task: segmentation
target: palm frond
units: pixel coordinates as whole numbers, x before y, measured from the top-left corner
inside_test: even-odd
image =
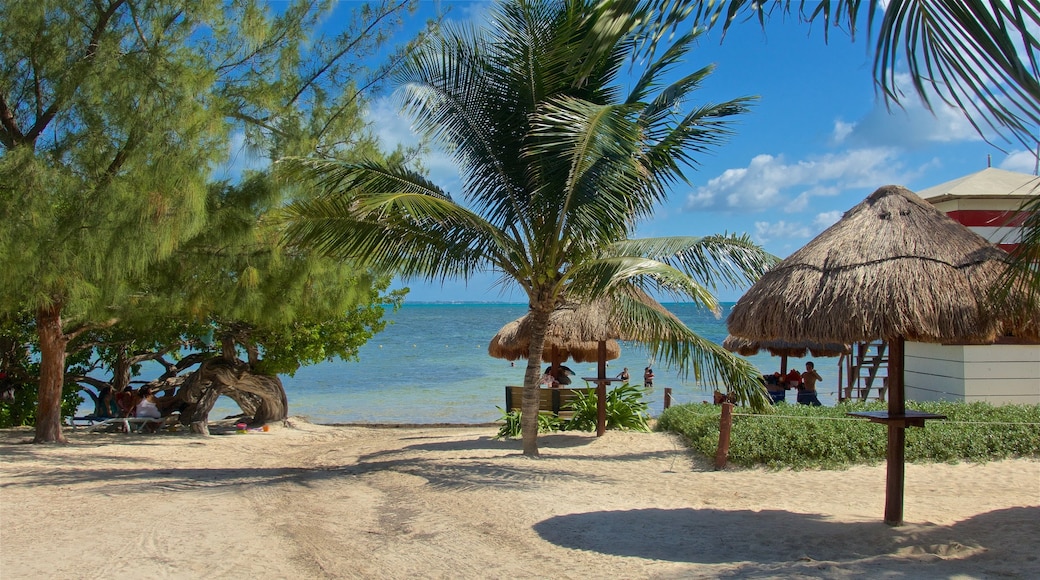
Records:
[[[616,255],[643,256],[666,263],[677,268],[713,290],[721,286],[744,287],[756,281],[761,275],[778,262],[778,258],[766,252],[746,235],[723,234],[699,237],[679,236],[625,240],[615,243],[610,251]]]
[[[736,397],[739,403],[747,404],[758,413],[769,408],[768,400],[757,369],[745,359],[733,355],[719,345],[696,334],[674,316],[662,308],[657,308],[643,300],[620,293],[615,300],[614,315],[625,327],[638,333],[654,359],[676,370],[684,378],[692,374],[696,380],[714,384],[721,383]]]
[[[667,293],[679,299],[701,305],[715,312],[719,311],[718,301],[710,291],[682,271],[664,262],[637,256],[623,256],[587,260],[569,270],[570,281],[568,288],[568,295],[579,300],[615,293],[617,288],[630,286],[648,290]]]

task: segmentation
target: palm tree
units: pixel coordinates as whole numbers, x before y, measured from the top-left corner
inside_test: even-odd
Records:
[[[333,255],[353,258],[409,279],[444,280],[490,271],[501,275],[501,283],[518,285],[527,295],[533,326],[521,408],[524,455],[537,456],[537,388],[546,326],[550,313],[561,304],[607,296],[614,298],[618,317],[656,338],[650,346],[668,363],[697,376],[721,379],[756,406],[765,404],[754,367],[630,298],[645,289],[664,291],[711,308],[718,308],[711,291],[721,284],[743,284],[755,279],[775,260],[744,236],[725,235],[630,241],[629,234],[666,197],[666,187],[684,178],[681,167],[727,135],[730,118],[746,110],[749,97],[684,109],[686,100],[711,72],[711,66],[693,71],[666,85],[663,78],[681,65],[697,34],[683,35],[647,63],[638,82],[625,94],[619,75],[639,49],[641,26],[649,17],[636,1],[617,2],[626,9],[612,12],[593,0],[537,0],[495,4],[488,27],[446,27],[438,40],[419,49],[399,75],[407,109],[421,129],[450,148],[463,176],[463,206],[418,172],[396,163],[287,160],[280,163],[291,179],[311,183],[321,195],[288,207],[287,239]]]

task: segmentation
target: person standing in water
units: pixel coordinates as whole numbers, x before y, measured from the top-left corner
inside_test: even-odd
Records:
[[[644,371],[644,387],[647,389],[653,388],[654,374],[652,368],[649,366],[647,366]]]
[[[810,361],[805,363],[806,368],[805,372],[801,374],[802,384],[798,387],[797,400],[798,404],[816,406],[822,406],[817,396],[816,385],[822,378],[815,370],[813,362]]]

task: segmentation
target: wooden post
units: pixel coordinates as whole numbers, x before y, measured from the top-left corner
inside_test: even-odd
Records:
[[[732,410],[734,406],[731,402],[724,402],[722,406],[720,420],[720,433],[718,446],[715,459],[715,469],[719,470],[724,468],[728,460],[728,454],[732,425]]]
[[[597,377],[603,380],[597,381],[597,437],[605,435],[606,419],[606,387],[607,383],[606,378],[606,341],[601,339],[598,343]]]
[[[668,409],[671,405],[672,401],[672,388],[665,387],[664,392],[664,409]]]
[[[905,467],[905,421],[889,422],[888,431],[885,523],[892,526],[902,525],[903,518]],[[904,337],[899,337],[889,342],[889,372],[888,413],[890,419],[905,416],[904,367]]]

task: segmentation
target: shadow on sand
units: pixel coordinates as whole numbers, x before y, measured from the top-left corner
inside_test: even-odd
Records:
[[[838,565],[845,574],[859,572],[875,576],[882,573],[887,577],[956,577],[959,561],[969,558],[985,560],[994,576],[1039,577],[1040,557],[1034,542],[1022,542],[1022,538],[1040,538],[1040,507],[1020,507],[988,512],[950,526],[923,524],[891,527],[881,522],[837,523],[822,515],[775,511],[731,511],[707,509],[649,509],[595,512],[556,516],[535,524],[534,529],[542,538],[558,546],[619,556],[695,564],[728,564],[746,562],[738,576],[771,575],[782,569],[789,571],[792,564],[816,570],[811,576]],[[925,562],[929,567],[912,572],[901,565],[916,567]]]

